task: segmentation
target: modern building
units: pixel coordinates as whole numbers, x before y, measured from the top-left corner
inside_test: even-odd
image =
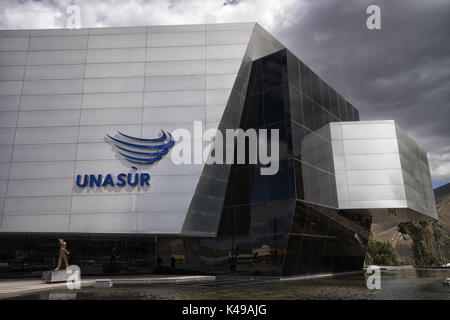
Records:
[[[0,30],[0,275],[35,274],[54,267],[58,246],[56,240],[61,235],[68,243],[71,263],[80,266],[82,273],[122,273],[179,272],[236,275],[282,276],[355,270],[362,269],[371,222],[437,219],[426,153],[392,121],[359,121],[358,110],[298,59],[284,46],[256,23],[43,30]],[[170,134],[181,127],[195,135],[194,121],[201,121],[201,129],[278,129],[280,164],[276,175],[261,175],[261,164],[174,164],[169,155],[172,146],[183,141],[173,141]]]

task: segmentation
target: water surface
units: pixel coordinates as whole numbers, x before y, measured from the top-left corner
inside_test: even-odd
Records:
[[[364,274],[358,274],[319,279],[288,281],[221,281],[190,284],[164,284],[141,286],[115,286],[111,288],[100,289],[91,287],[78,290],[59,289],[37,294],[21,296],[13,299],[78,299],[82,300],[91,299],[97,300],[110,299],[144,299],[148,300],[185,299],[201,300],[212,299],[280,299],[284,300],[297,299],[355,299],[374,300],[397,299],[418,299],[422,300],[439,299],[450,299],[450,287],[442,285],[442,280],[450,276],[450,270],[412,270],[388,271],[381,271],[381,290],[368,290],[366,284],[366,278]]]

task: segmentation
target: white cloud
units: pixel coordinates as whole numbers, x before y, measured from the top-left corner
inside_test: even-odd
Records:
[[[450,181],[450,146],[447,146],[436,151],[428,153],[430,169],[433,182],[434,181]]]
[[[6,1],[2,1],[0,11],[0,27],[3,29],[19,29],[42,28],[53,28],[61,26],[59,22],[63,16],[63,12],[57,7],[48,3],[31,1],[21,2],[8,0]]]
[[[295,22],[301,17],[299,13],[304,12],[305,1],[291,0],[276,1],[270,0],[249,0],[233,1],[234,4],[226,3],[231,1],[219,0],[153,0],[149,1],[139,0],[121,1],[117,0],[77,1],[61,0],[37,1],[17,1],[7,0],[0,3],[0,28],[5,29],[36,28],[60,28],[65,27],[66,7],[72,4],[78,5],[81,9],[81,27],[123,26],[138,25],[194,24],[198,23],[243,22],[255,21],[274,33]]]

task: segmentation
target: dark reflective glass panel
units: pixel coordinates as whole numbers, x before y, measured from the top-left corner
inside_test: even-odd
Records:
[[[348,108],[347,109],[347,104],[344,98],[340,95],[338,95],[339,116],[343,121],[347,121],[349,120],[347,112]]]
[[[252,204],[265,203],[267,200],[267,185],[266,176],[260,174],[260,167],[256,166],[252,166],[250,170],[252,171],[253,178],[252,179],[253,183],[252,192]]]
[[[280,123],[273,124],[266,127],[269,133],[272,130],[278,130],[279,139],[278,144],[279,142],[279,159],[282,160],[286,160],[287,158],[292,156],[292,145],[290,123],[288,122],[278,122]],[[269,139],[269,144],[270,142],[270,137]]]
[[[268,91],[263,92],[264,113],[265,125],[267,125],[278,122],[284,121],[285,117],[284,98],[284,87],[278,87]]]
[[[309,97],[311,97],[311,85],[310,70],[304,63],[300,62],[300,72],[301,86],[301,90],[303,93]]]
[[[320,128],[324,125],[324,121],[323,110],[319,105],[313,102],[313,129],[316,130]]]
[[[285,53],[285,51],[280,51],[273,54],[267,56],[261,59],[262,73],[262,80],[263,82],[262,87],[263,91],[269,90],[276,86],[278,86],[283,83],[282,57]]]
[[[252,183],[251,176],[250,171],[251,173],[251,168],[247,166],[246,168],[244,166],[237,169],[237,172],[235,178],[234,186],[232,192],[232,202],[231,200],[232,205],[246,204],[250,203],[251,197],[252,196],[251,189]]]
[[[358,121],[360,120],[359,117],[359,113],[357,109],[355,108],[353,108],[353,119],[354,121]]]
[[[244,110],[242,116],[242,120],[240,128],[244,130],[251,128],[256,128],[263,127],[264,125],[263,99],[261,94],[257,94],[246,98]]]
[[[292,53],[290,53],[292,52],[287,51],[287,66],[288,84],[292,86],[298,90],[301,90],[300,83],[299,61]]]
[[[303,125],[309,129],[314,131],[314,128],[313,103],[307,96],[303,95],[302,96],[302,103],[304,114],[304,121]]]
[[[277,174],[273,175],[269,175],[266,177],[267,181],[268,193],[268,202],[272,201],[293,198],[293,190],[290,189],[293,187],[293,172],[289,165],[288,166],[288,161],[282,161],[279,166],[279,170]]]
[[[304,124],[303,111],[303,106],[301,102],[301,94],[299,90],[291,86],[289,86],[289,97],[290,111],[291,119],[300,124]]]
[[[234,208],[232,207],[226,207],[222,212],[221,220],[218,232],[219,237],[220,236],[227,236],[234,235],[235,233],[235,221]]]
[[[321,86],[320,88],[322,105],[325,109],[331,112],[330,105],[329,92],[329,88],[327,84],[323,81],[320,81]]]
[[[308,130],[302,126],[294,122],[291,123],[292,137],[292,156],[300,160],[301,160],[302,149],[303,141],[304,137],[308,134]]]
[[[253,95],[261,92],[262,90],[262,72],[261,61],[258,61],[252,64],[252,68],[250,78],[248,83],[247,96]]]
[[[334,89],[330,88],[330,108],[332,113],[336,118],[340,119],[339,110],[338,99],[336,91]]]
[[[234,211],[235,215],[235,224],[236,222],[235,231],[235,235],[240,236],[248,236],[249,234],[251,221],[250,218],[251,217],[250,210],[250,206],[246,205],[244,206],[236,206]]]
[[[320,82],[321,82],[318,76],[313,72],[311,72],[311,76],[312,92],[312,98],[317,104],[321,105],[321,97]]]

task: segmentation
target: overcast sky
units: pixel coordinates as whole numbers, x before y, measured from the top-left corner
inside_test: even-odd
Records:
[[[434,187],[450,181],[450,0],[369,0],[185,0],[108,0],[70,1],[58,0],[38,1],[16,0],[0,0],[0,29],[45,28],[61,28],[66,26],[66,7],[73,3],[81,8],[81,27],[180,24],[255,21],[272,33],[295,54],[360,110],[360,120],[395,119],[428,153]],[[381,30],[368,30],[366,26],[366,9],[371,3],[381,7]]]

